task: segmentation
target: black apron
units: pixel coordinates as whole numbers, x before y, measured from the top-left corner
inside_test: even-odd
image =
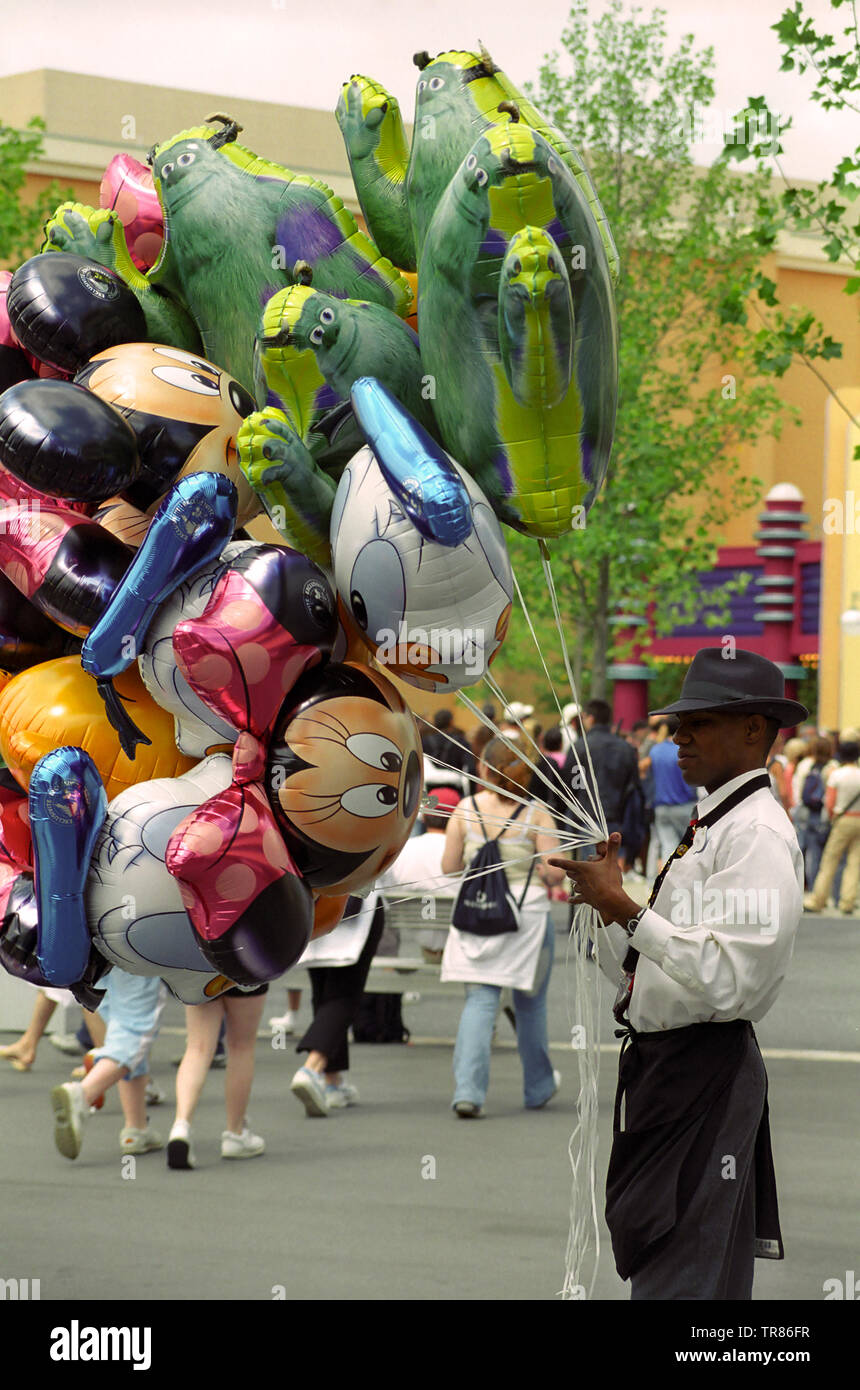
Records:
[[[658,1243],[669,1237],[699,1187],[723,1120],[734,1081],[746,1056],[750,1040],[757,1046],[751,1022],[739,1020],[722,1023],[701,1023],[658,1032],[638,1033],[629,1026],[621,1052],[613,1128],[613,1144],[607,1176],[606,1213],[618,1274],[625,1279],[632,1276]],[[784,1259],[771,1146],[766,1093],[755,1142],[754,1171],[756,1226],[755,1255],[768,1258]],[[623,1130],[621,1126],[622,1100],[627,1104]]]

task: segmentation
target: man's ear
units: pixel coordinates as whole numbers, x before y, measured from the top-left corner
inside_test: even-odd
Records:
[[[754,713],[747,716],[745,723],[745,739],[748,744],[753,744],[764,742],[767,729],[767,722],[764,716],[760,714]],[[764,751],[769,753],[770,743]]]

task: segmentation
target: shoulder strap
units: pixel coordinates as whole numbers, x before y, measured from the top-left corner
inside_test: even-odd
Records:
[[[533,857],[531,861],[527,877],[521,894],[517,902],[517,907],[521,909],[534,872],[537,857]]]
[[[509,816],[509,823],[517,819],[523,809],[523,803],[519,803],[516,810],[510,818]],[[504,824],[498,835],[493,838],[498,841],[502,836],[507,828]]]
[[[489,838],[487,835],[486,828],[478,806],[476,796],[472,796],[472,804],[478,818],[484,838],[485,842],[488,842]]]
[[[831,824],[840,818],[853,808],[858,801],[860,801],[860,792],[858,792],[843,810],[837,813],[832,817]]]

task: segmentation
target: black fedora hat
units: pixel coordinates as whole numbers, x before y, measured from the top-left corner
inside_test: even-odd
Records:
[[[808,710],[799,702],[785,698],[785,682],[780,668],[764,656],[742,649],[736,649],[730,659],[723,647],[702,648],[694,657],[684,678],[680,698],[666,707],[648,712],[653,715],[700,711],[719,711],[725,713],[758,713],[780,720],[780,727],[790,727],[807,718]]]

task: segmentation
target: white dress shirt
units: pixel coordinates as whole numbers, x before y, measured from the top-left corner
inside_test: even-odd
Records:
[[[652,908],[646,909],[631,937],[616,923],[598,930],[600,965],[617,984],[623,977],[621,964],[631,944],[639,953],[628,1015],[636,1031],[648,1032],[677,1028],[700,1022],[723,1022],[737,1019],[760,1020],[773,1005],[789,965],[803,901],[803,862],[793,824],[768,790],[759,788],[711,827],[699,827],[686,854],[671,863]],[[738,788],[762,772],[760,768],[733,779],[699,801],[695,815],[701,819]]]

